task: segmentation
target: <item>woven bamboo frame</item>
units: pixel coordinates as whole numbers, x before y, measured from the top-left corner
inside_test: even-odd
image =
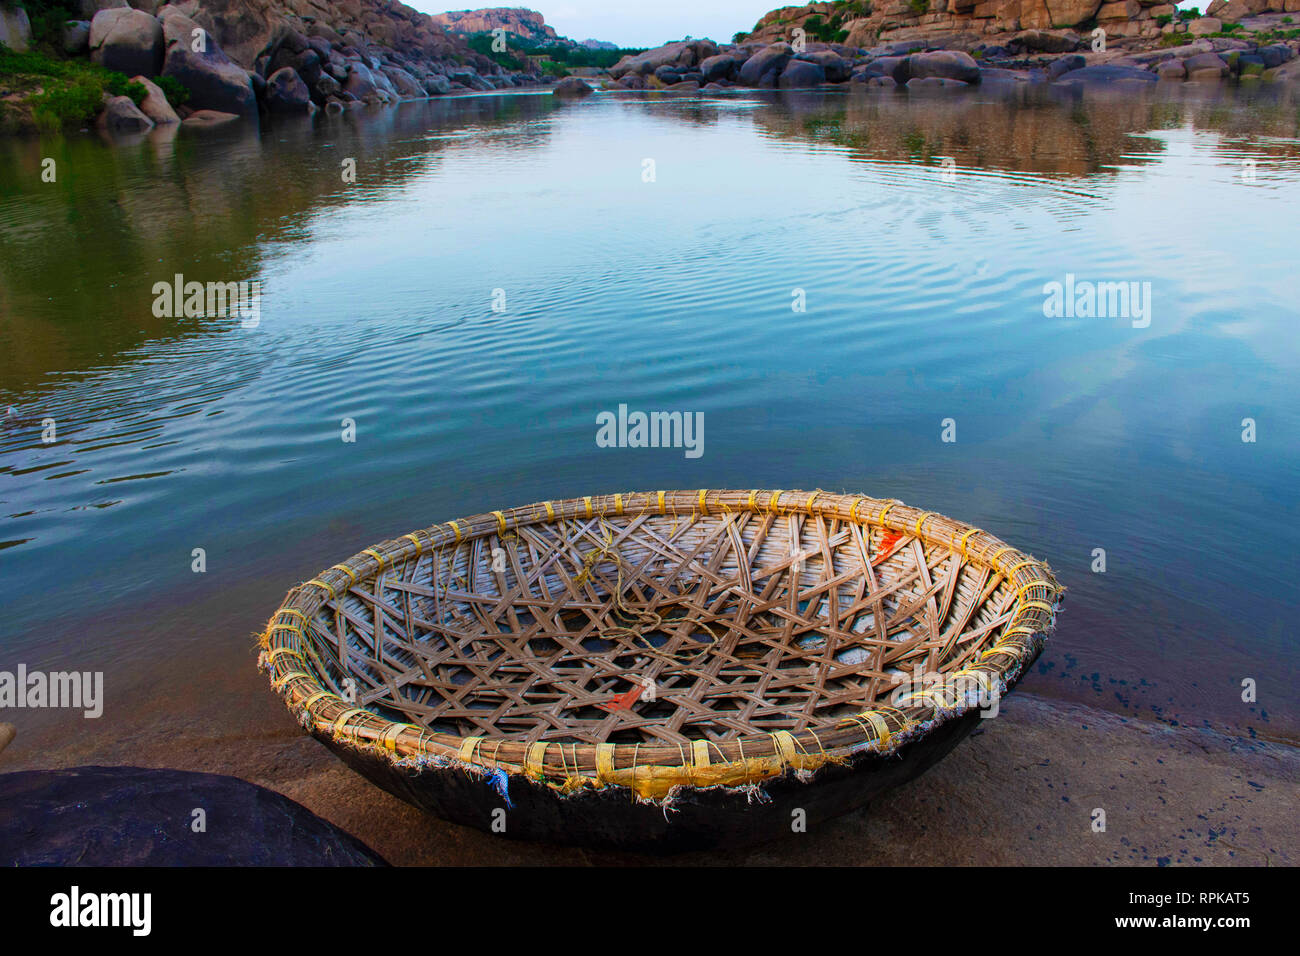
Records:
[[[811,771],[865,750],[882,753],[975,705],[939,689],[883,704],[903,674],[942,673],[1005,689],[1033,658],[1052,627],[1061,589],[1047,566],[981,530],[895,501],[822,492],[705,490],[604,495],[540,503],[447,522],[370,547],[292,590],[268,624],[259,661],[292,712],[311,732],[406,767],[440,765],[524,775],[559,791],[622,785],[645,798],[662,798],[678,786],[745,786],[794,770]],[[628,661],[649,679],[665,684],[657,717],[618,705],[617,681],[629,682]],[[662,642],[603,640],[601,633],[622,633],[629,602]],[[833,654],[847,647],[862,647],[866,657],[845,666]],[[771,706],[768,694],[792,696],[797,706]],[[421,723],[390,719],[374,710],[402,714]],[[454,671],[462,683],[453,685],[438,669]]]

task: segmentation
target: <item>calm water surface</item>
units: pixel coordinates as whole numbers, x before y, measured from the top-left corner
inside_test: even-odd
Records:
[[[974,523],[1049,561],[1071,591],[1059,630],[1024,688],[1154,719],[1293,740],[1300,734],[1295,641],[1298,441],[1300,148],[1296,102],[1215,92],[1170,99],[1059,100],[811,94],[710,100],[595,97],[569,106],[538,95],[467,97],[328,121],[157,136],[111,146],[91,137],[0,143],[0,409],[15,408],[0,428],[0,666],[103,669],[109,684],[147,662],[246,644],[289,587],[370,544],[448,518],[541,499],[632,489],[719,487],[828,488],[897,498]],[[257,329],[230,318],[155,318],[152,286],[179,273],[198,281],[260,280],[264,291]],[[596,414],[618,407],[704,412],[704,451],[597,448]],[[1071,274],[1082,280],[1150,282],[1150,327],[1122,318],[1044,318],[1043,286]],[[1245,677],[1259,682],[1259,704],[1240,701]],[[57,183],[41,182],[42,158],[57,159]],[[207,573],[191,572],[192,549],[206,549]],[[356,185],[339,175],[344,159],[357,159]],[[1242,442],[1242,419],[1256,420],[1257,442]],[[356,422],[356,443],[341,440],[343,418]],[[55,419],[57,441],[41,442],[45,418]],[[506,312],[492,311],[493,290],[505,290]],[[1091,570],[1097,548],[1106,550],[1106,573]],[[958,441],[940,441],[951,417]]]

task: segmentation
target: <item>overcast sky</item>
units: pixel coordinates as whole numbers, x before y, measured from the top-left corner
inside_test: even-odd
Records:
[[[446,0],[405,0],[411,6],[428,13],[480,8],[485,6],[522,7],[538,10],[559,34],[578,40],[590,38],[614,42],[624,47],[652,47],[687,35],[728,42],[737,31],[750,29],[764,13],[790,3],[779,0],[565,0],[526,2],[469,3],[459,6],[445,6]]]

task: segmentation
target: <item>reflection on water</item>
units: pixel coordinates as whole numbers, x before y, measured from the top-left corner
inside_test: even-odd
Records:
[[[1293,610],[1297,461],[1295,237],[1300,179],[1300,111],[1286,93],[1179,90],[1169,96],[1094,98],[808,94],[699,99],[600,97],[569,105],[538,95],[466,97],[265,130],[168,131],[111,147],[93,138],[0,142],[0,669],[18,660],[87,667],[244,641],[290,585],[375,541],[454,516],[535,500],[610,490],[669,487],[822,487],[898,497],[975,523],[1050,561],[1072,591],[1061,629],[1026,688],[1154,717],[1295,737]],[[705,454],[596,447],[595,415],[620,405],[705,413]],[[1043,285],[1066,278],[1152,283],[1151,326],[1121,318],[1044,318]],[[259,281],[264,292],[255,329],[232,317],[156,318],[153,285],[179,275],[202,282]],[[1260,681],[1260,705],[1240,702],[1244,677]],[[1258,442],[1241,441],[1243,418],[1257,421]],[[956,420],[957,443],[939,441],[945,418]],[[57,182],[41,182],[44,158],[56,159]],[[191,571],[194,549],[204,549],[206,573]],[[793,290],[803,290],[807,312],[792,312]],[[342,441],[344,419],[356,422],[356,442]]]

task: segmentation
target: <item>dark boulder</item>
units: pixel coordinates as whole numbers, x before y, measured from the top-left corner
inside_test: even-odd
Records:
[[[563,97],[584,97],[594,92],[593,88],[580,77],[570,76],[561,80],[554,88],[553,95]]]
[[[297,73],[310,88],[323,73],[322,61],[318,53],[311,48],[296,55],[295,62],[291,65]]]
[[[330,42],[322,36],[308,36],[307,39],[308,46],[318,54],[322,62],[329,60],[332,48]]]
[[[62,31],[62,43],[63,51],[67,54],[73,56],[86,54],[89,49],[90,21],[82,20],[67,20]]]
[[[774,86],[779,75],[793,56],[792,48],[789,43],[779,42],[770,45],[749,57],[741,67],[738,76],[739,82],[749,87]]]
[[[910,70],[910,58],[906,56],[888,56],[875,59],[869,65],[881,75],[888,76],[900,84],[905,83],[911,78]]]
[[[141,75],[156,76],[162,66],[164,37],[160,23],[150,14],[127,7],[100,10],[91,21],[88,43],[92,60],[106,69],[122,72],[128,76]]]
[[[853,64],[851,60],[828,49],[798,55],[796,59],[805,60],[817,64],[823,69],[826,82],[837,83],[849,80],[852,76]]]
[[[814,88],[826,82],[826,74],[824,70],[819,64],[801,59],[791,59],[780,74],[779,84],[782,89],[799,89]]]
[[[736,56],[729,54],[719,54],[704,60],[700,65],[700,72],[707,82],[714,82],[724,79],[733,79],[741,62]]]
[[[145,132],[153,128],[155,123],[136,106],[130,97],[124,96],[108,98],[103,111],[98,118],[98,126],[113,133],[126,134]]]
[[[265,101],[269,111],[276,113],[303,113],[309,111],[312,103],[309,88],[300,76],[290,67],[285,67],[272,74],[266,81]]]
[[[381,70],[389,80],[399,96],[402,100],[423,99],[427,97],[427,93],[419,81],[407,71],[394,65],[385,65]],[[502,78],[506,85],[510,84]]]
[[[683,40],[649,50],[641,54],[625,56],[609,70],[611,77],[618,79],[629,73],[650,75],[663,66],[685,70],[695,67],[718,53],[717,45],[707,40]]]
[[[165,41],[165,52],[162,73],[180,82],[190,93],[189,106],[196,110],[208,110],[255,117],[257,111],[257,99],[248,73],[225,55],[213,37],[204,31],[204,51],[193,50],[195,31],[203,29],[192,20],[178,13],[170,12],[163,19],[162,28]]]
[[[359,62],[353,62],[343,88],[359,100],[372,104],[382,102],[379,88],[375,81],[374,75],[367,66]]]
[[[1084,56],[1077,54],[1071,54],[1060,57],[1051,63],[1047,71],[1050,80],[1058,79],[1067,73],[1084,67],[1088,64]]]
[[[1047,53],[1062,53],[1074,51],[1084,44],[1082,38],[1071,31],[1052,32],[1038,29],[1030,29],[1015,35],[1011,42],[1025,50]]]
[[[907,68],[909,78],[933,78],[957,80],[968,84],[980,82],[980,72],[978,64],[969,54],[958,51],[937,51],[935,52],[914,54],[908,57]]]
[[[0,866],[385,866],[385,862],[364,844],[280,794],[229,776],[169,770],[90,766],[65,770],[16,772],[0,775]],[[202,832],[193,829],[202,818]]]

